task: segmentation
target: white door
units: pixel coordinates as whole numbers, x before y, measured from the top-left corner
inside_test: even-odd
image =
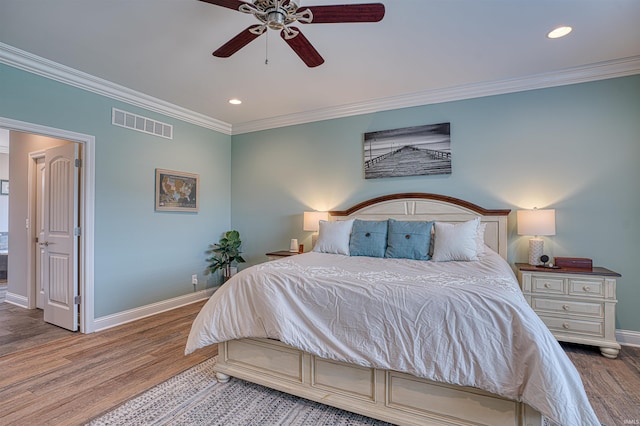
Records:
[[[45,170],[45,157],[35,158],[36,166],[36,189],[35,193],[36,197],[35,220],[36,230],[36,248],[35,252],[36,256],[35,266],[36,298],[36,307],[39,309],[44,309],[44,289],[43,264],[45,247],[39,245],[39,242],[45,241],[44,226],[44,210]]]
[[[75,163],[78,156],[78,145],[74,143],[48,149],[45,154],[44,226],[43,239],[38,241],[43,250],[42,272],[44,292],[44,321],[74,331],[78,330],[78,306],[75,301],[78,290],[78,269],[77,265],[78,239],[76,232],[78,221],[78,186],[79,174]]]

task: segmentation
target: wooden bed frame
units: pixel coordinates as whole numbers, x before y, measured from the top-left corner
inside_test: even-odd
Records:
[[[394,371],[352,365],[321,358],[276,341],[267,339],[239,339],[219,344],[219,357],[216,366],[216,378],[224,383],[232,376],[315,401],[399,425],[437,425],[542,426],[546,421],[537,411],[527,405],[473,388],[445,384]],[[393,218],[405,220],[434,220],[453,223],[466,221],[478,217],[486,224],[485,243],[506,259],[507,253],[507,216],[511,210],[487,210],[466,201],[434,194],[406,193],[379,197],[359,204],[345,211],[330,212],[331,220],[342,220],[358,218],[371,220]]]

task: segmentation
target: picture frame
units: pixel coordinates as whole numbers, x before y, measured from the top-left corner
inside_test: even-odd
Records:
[[[9,195],[9,181],[7,180],[0,180],[0,195]]]
[[[365,179],[429,175],[452,174],[450,124],[449,122],[365,133],[363,143],[363,163]]]
[[[188,173],[156,168],[155,171],[155,210],[167,212],[199,212],[199,193],[200,187],[198,174]]]

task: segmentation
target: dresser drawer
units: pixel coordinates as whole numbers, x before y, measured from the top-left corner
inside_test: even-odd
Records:
[[[545,298],[537,298],[533,297],[531,301],[531,305],[536,313],[550,312],[553,313],[560,313],[570,315],[579,315],[597,319],[604,317],[604,303],[596,303],[561,300],[557,300]]]
[[[532,287],[531,291],[535,293],[556,294],[566,294],[565,287],[565,280],[562,278],[543,276],[539,276],[533,275],[531,282]]]
[[[604,321],[590,321],[555,317],[544,315],[539,315],[542,320],[549,329],[553,332],[557,332],[565,334],[571,334],[586,335],[596,337],[604,337]]]
[[[604,279],[573,278],[569,278],[569,294],[573,295],[591,297],[597,297],[601,298],[604,297]]]

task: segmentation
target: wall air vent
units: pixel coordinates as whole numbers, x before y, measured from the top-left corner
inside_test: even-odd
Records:
[[[149,134],[169,139],[173,139],[173,126],[171,125],[154,120],[138,115],[127,112],[114,108],[112,108],[112,124]]]

